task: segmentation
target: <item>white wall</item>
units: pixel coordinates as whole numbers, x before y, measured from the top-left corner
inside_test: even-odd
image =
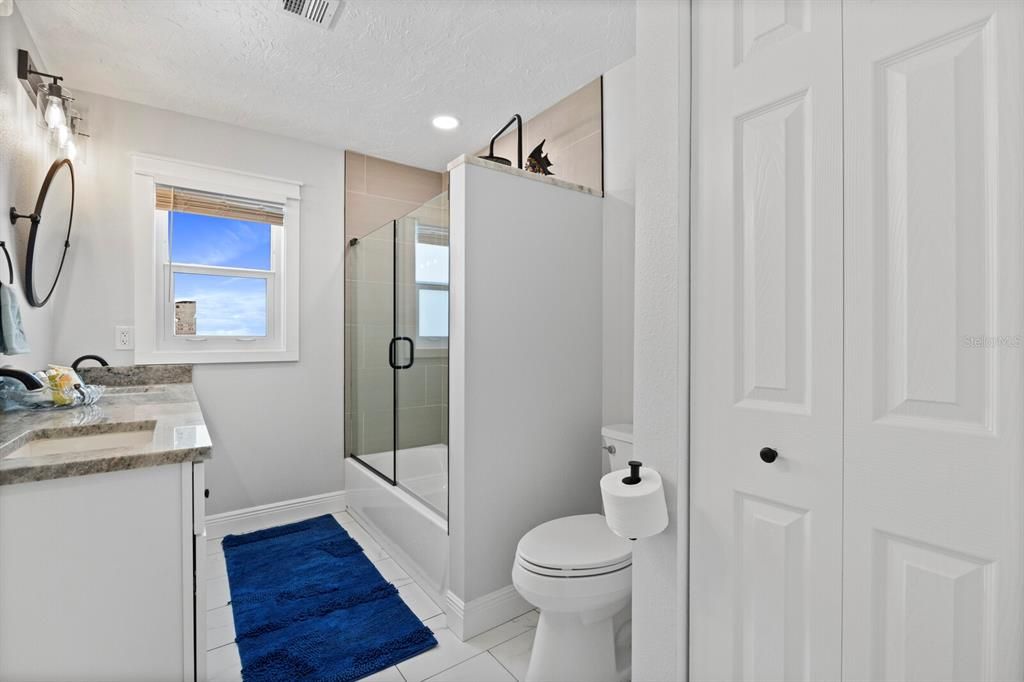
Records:
[[[637,92],[636,251],[636,296],[634,429],[636,458],[660,471],[665,484],[670,513],[670,525],[664,533],[635,543],[633,572],[633,681],[686,680],[687,664],[688,425],[689,139],[689,2],[638,1],[636,82]]]
[[[633,370],[635,201],[636,83],[636,59],[632,58],[607,72],[603,78],[604,187],[603,218],[603,396],[602,420],[604,424],[631,423],[633,419]]]
[[[78,164],[78,189],[72,257],[56,314],[54,358],[65,363],[84,353],[98,353],[114,364],[133,364],[133,352],[113,349],[114,325],[133,323],[132,233],[150,226],[131,224],[130,195],[133,153],[147,153],[302,182],[300,304],[301,341],[299,362],[196,365],[193,381],[215,444],[213,458],[207,468],[208,514],[338,490],[343,487],[343,285],[344,239],[343,216],[343,153],[320,146],[87,93],[77,93],[92,134],[84,164]]]
[[[601,198],[502,171],[465,164],[453,168],[450,179],[451,220],[450,453],[450,496],[451,590],[461,601],[470,602],[510,586],[515,549],[522,535],[538,524],[562,516],[599,511],[601,395]]]
[[[47,131],[35,125],[35,110],[32,100],[16,77],[17,49],[27,49],[42,70],[42,58],[15,5],[12,16],[0,17],[0,128],[0,240],[6,241],[15,265],[15,288],[25,325],[25,331],[31,353],[9,356],[0,354],[0,366],[8,364],[18,368],[32,371],[44,368],[52,359],[53,340],[52,323],[56,307],[53,303],[43,308],[33,308],[28,305],[23,293],[25,254],[30,223],[22,219],[15,228],[7,219],[8,208],[15,205],[21,213],[29,213],[33,210],[40,186],[51,163],[56,157],[56,150],[48,141]],[[0,279],[5,287],[8,283],[6,263],[0,253]],[[63,280],[54,295],[54,301],[66,296],[67,286]]]

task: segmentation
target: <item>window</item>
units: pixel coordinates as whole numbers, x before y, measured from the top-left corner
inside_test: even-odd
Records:
[[[141,229],[150,239],[142,239],[148,272],[136,266],[136,362],[239,362],[293,360],[298,358],[298,314],[297,287],[298,261],[298,185],[150,157],[136,157],[135,208]]]
[[[418,346],[428,348],[446,348],[449,333],[448,306],[449,262],[448,229],[417,223],[416,230],[415,261],[415,274],[417,293],[417,324]]]

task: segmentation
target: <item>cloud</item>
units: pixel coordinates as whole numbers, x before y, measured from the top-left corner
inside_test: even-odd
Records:
[[[262,279],[200,275],[177,273],[175,277],[175,300],[196,300],[196,335],[245,336],[265,336],[267,332],[267,304],[266,281]]]

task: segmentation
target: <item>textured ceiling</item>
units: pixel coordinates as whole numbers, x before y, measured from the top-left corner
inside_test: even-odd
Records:
[[[17,0],[48,68],[65,75],[68,87],[365,153],[438,170],[458,154],[480,148],[513,113],[535,114],[634,54],[634,2],[630,0],[345,0],[329,31],[282,12],[279,0]],[[458,130],[444,134],[431,127],[431,119],[438,113],[451,113],[463,122]]]

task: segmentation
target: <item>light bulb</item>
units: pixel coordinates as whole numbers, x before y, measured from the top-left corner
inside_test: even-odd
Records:
[[[68,143],[70,135],[69,129],[67,125],[62,124],[54,128],[54,133],[58,146],[61,147]]]
[[[442,130],[452,130],[459,126],[459,120],[453,116],[447,115],[440,115],[435,117],[432,122],[435,127]]]
[[[44,119],[50,129],[54,129],[60,126],[65,126],[67,122],[60,97],[49,96],[47,102],[47,107],[45,112]]]
[[[73,138],[69,138],[65,146],[65,157],[70,160],[73,161],[77,158],[77,147],[75,143]]]

